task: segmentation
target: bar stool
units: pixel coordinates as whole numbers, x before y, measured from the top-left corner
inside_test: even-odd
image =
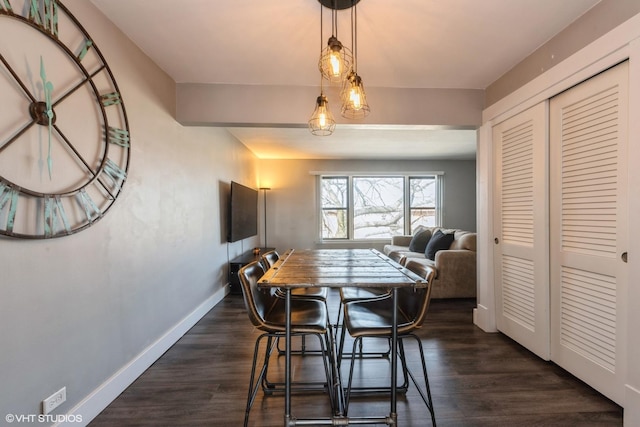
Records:
[[[352,302],[372,300],[383,299],[391,297],[391,292],[389,289],[377,288],[372,288],[349,287],[340,289],[340,303],[338,311],[338,317],[335,326],[336,330],[340,329],[340,333],[338,355],[338,365],[341,365],[341,361],[344,356],[356,357],[356,353],[351,353],[345,354],[343,350],[344,344],[345,334],[344,320],[340,325],[341,314],[345,305]],[[357,356],[362,357],[370,356],[377,357],[385,357],[389,355],[390,349],[384,352],[364,353],[362,346],[362,341],[360,341],[360,347]],[[394,260],[400,266],[404,264],[406,258],[403,254],[399,254]]]
[[[326,301],[328,297],[328,288],[322,287],[317,287],[313,288],[297,288],[291,289],[291,299],[311,299],[321,301],[326,305]],[[265,271],[271,268],[279,259],[279,253],[275,250],[264,253],[261,257],[261,262]],[[309,352],[306,349],[306,337],[302,335],[301,342],[301,350],[294,352],[304,354]],[[283,289],[277,288],[275,291],[275,295],[281,298],[285,297]],[[278,347],[279,354],[284,354],[284,351]]]
[[[430,413],[433,427],[436,423],[423,348],[421,341],[413,332],[421,328],[426,317],[431,296],[432,285],[435,274],[434,270],[428,267],[425,275],[426,287],[401,288],[397,290],[397,304],[398,322],[397,326],[398,352],[406,385],[410,377]],[[392,315],[393,301],[391,297],[381,299],[351,302],[344,306],[344,323],[349,333],[354,339],[353,349],[354,353],[359,342],[365,337],[385,338],[390,339],[392,334]],[[407,367],[404,343],[405,338],[412,338],[417,342],[420,354],[425,384],[425,392],[418,384],[413,374]],[[389,392],[389,387],[352,387],[355,358],[352,357],[347,388],[345,395],[345,415],[347,412],[352,391],[365,392]]]
[[[285,300],[277,297],[267,290],[258,288],[258,281],[264,273],[262,265],[257,262],[253,262],[240,269],[239,276],[245,304],[251,323],[258,329],[264,332],[256,339],[245,415],[244,426],[247,426],[250,411],[260,386],[266,394],[282,390],[282,384],[267,383],[266,378],[270,357],[275,346],[275,340],[285,337],[285,325],[286,319]],[[322,302],[309,299],[291,299],[291,336],[301,336],[312,335],[317,337],[320,344],[326,378],[326,382],[320,383],[302,382],[292,383],[292,390],[320,390],[328,392],[333,409],[333,381],[328,361],[330,356],[329,351],[332,339],[326,308]],[[267,337],[264,360],[259,373],[256,378],[257,359],[261,342]]]
[[[296,288],[291,290],[291,298],[310,298],[320,300],[326,302],[328,295],[328,288],[322,287],[315,287],[311,288]],[[265,271],[271,268],[279,259],[279,253],[275,250],[267,252],[261,256],[261,261],[264,267]],[[276,292],[280,296],[284,296],[283,290],[277,289]]]

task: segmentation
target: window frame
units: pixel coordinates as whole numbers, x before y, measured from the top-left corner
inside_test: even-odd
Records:
[[[323,172],[317,174],[317,202],[316,206],[317,228],[317,238],[320,243],[361,242],[386,242],[390,238],[374,238],[368,239],[362,238],[354,239],[354,217],[355,213],[354,202],[354,178],[403,178],[403,234],[407,235],[412,234],[411,225],[411,212],[416,209],[435,208],[435,226],[441,227],[444,195],[444,172],[385,173],[365,172],[350,173],[342,172]],[[324,207],[322,193],[323,188],[322,179],[337,179],[346,179],[347,187],[347,238],[331,238],[323,236],[323,211],[337,209],[334,207]],[[436,206],[432,207],[426,206],[411,206],[410,179],[435,179]]]
[[[341,175],[332,175],[328,176],[319,176],[318,183],[318,203],[319,209],[316,209],[316,213],[318,217],[318,225],[320,240],[341,241],[349,240],[349,236],[351,236],[351,230],[350,207],[352,205],[351,198],[352,200],[351,180],[349,176]],[[322,181],[324,179],[342,179],[346,180],[346,186],[347,190],[346,199],[346,207],[338,207],[332,206],[326,207],[323,205],[322,188],[323,188]],[[347,238],[323,238],[323,220],[325,211],[346,211],[347,225]]]

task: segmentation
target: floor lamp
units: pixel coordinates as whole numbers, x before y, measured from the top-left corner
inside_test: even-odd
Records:
[[[259,189],[263,191],[263,199],[264,207],[263,211],[264,217],[264,247],[267,248],[267,191],[271,190],[271,188],[267,187],[260,187]]]

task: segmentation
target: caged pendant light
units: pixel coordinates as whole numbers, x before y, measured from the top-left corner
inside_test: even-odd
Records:
[[[321,65],[319,65],[321,73],[320,86],[320,94],[317,98],[315,108],[311,117],[308,122],[309,129],[313,135],[320,136],[328,136],[332,134],[335,129],[336,123],[329,109],[328,100],[323,91],[323,81],[325,77],[322,71]],[[322,10],[323,6],[321,2],[320,9],[320,28],[321,50],[322,52],[323,23],[322,16]]]
[[[328,107],[328,101],[321,89],[321,93],[316,100],[316,107],[308,123],[311,134],[319,136],[327,136],[332,134],[335,129],[336,123]]]
[[[363,118],[369,114],[370,108],[367,101],[363,83],[361,78],[357,73],[357,7],[355,1],[351,10],[352,45],[354,57],[353,66],[343,84],[341,96],[342,102],[341,115],[346,118],[353,119],[359,119]]]
[[[327,136],[332,134],[335,129],[336,123],[329,109],[328,100],[323,90],[324,78],[331,82],[338,82],[342,84],[341,98],[342,102],[342,115],[347,118],[362,118],[370,112],[361,78],[357,74],[355,58],[349,49],[343,46],[337,37],[337,10],[351,8],[351,22],[352,48],[357,48],[356,30],[357,20],[355,5],[361,0],[318,0],[320,4],[320,32],[321,54],[318,66],[321,75],[320,94],[316,100],[314,112],[307,123],[312,134],[320,136]],[[331,8],[332,26],[332,32],[326,47],[323,48],[323,7]]]
[[[321,54],[319,60],[318,67],[323,77],[331,82],[338,83],[343,82],[350,70],[351,70],[353,58],[350,50],[344,46],[337,38],[338,28],[337,16],[338,0],[320,0],[320,3],[331,9],[331,27],[332,31],[325,48],[321,50]],[[321,7],[321,32],[322,30],[322,5]]]

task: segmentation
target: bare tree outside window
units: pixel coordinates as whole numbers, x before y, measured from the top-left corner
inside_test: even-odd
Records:
[[[417,228],[421,226],[432,227],[436,226],[437,190],[436,179],[433,177],[409,177],[410,193],[410,212],[411,234],[413,234]]]
[[[439,191],[438,176],[425,176],[320,176],[321,218],[321,238],[326,240],[335,239],[345,240],[350,239],[364,240],[369,239],[386,239],[394,235],[411,233],[421,226],[438,226]]]
[[[402,234],[404,226],[404,179],[400,177],[353,177],[354,199],[354,239],[386,238],[394,234]]]
[[[348,177],[331,177],[321,179],[322,217],[322,239],[348,239]]]

